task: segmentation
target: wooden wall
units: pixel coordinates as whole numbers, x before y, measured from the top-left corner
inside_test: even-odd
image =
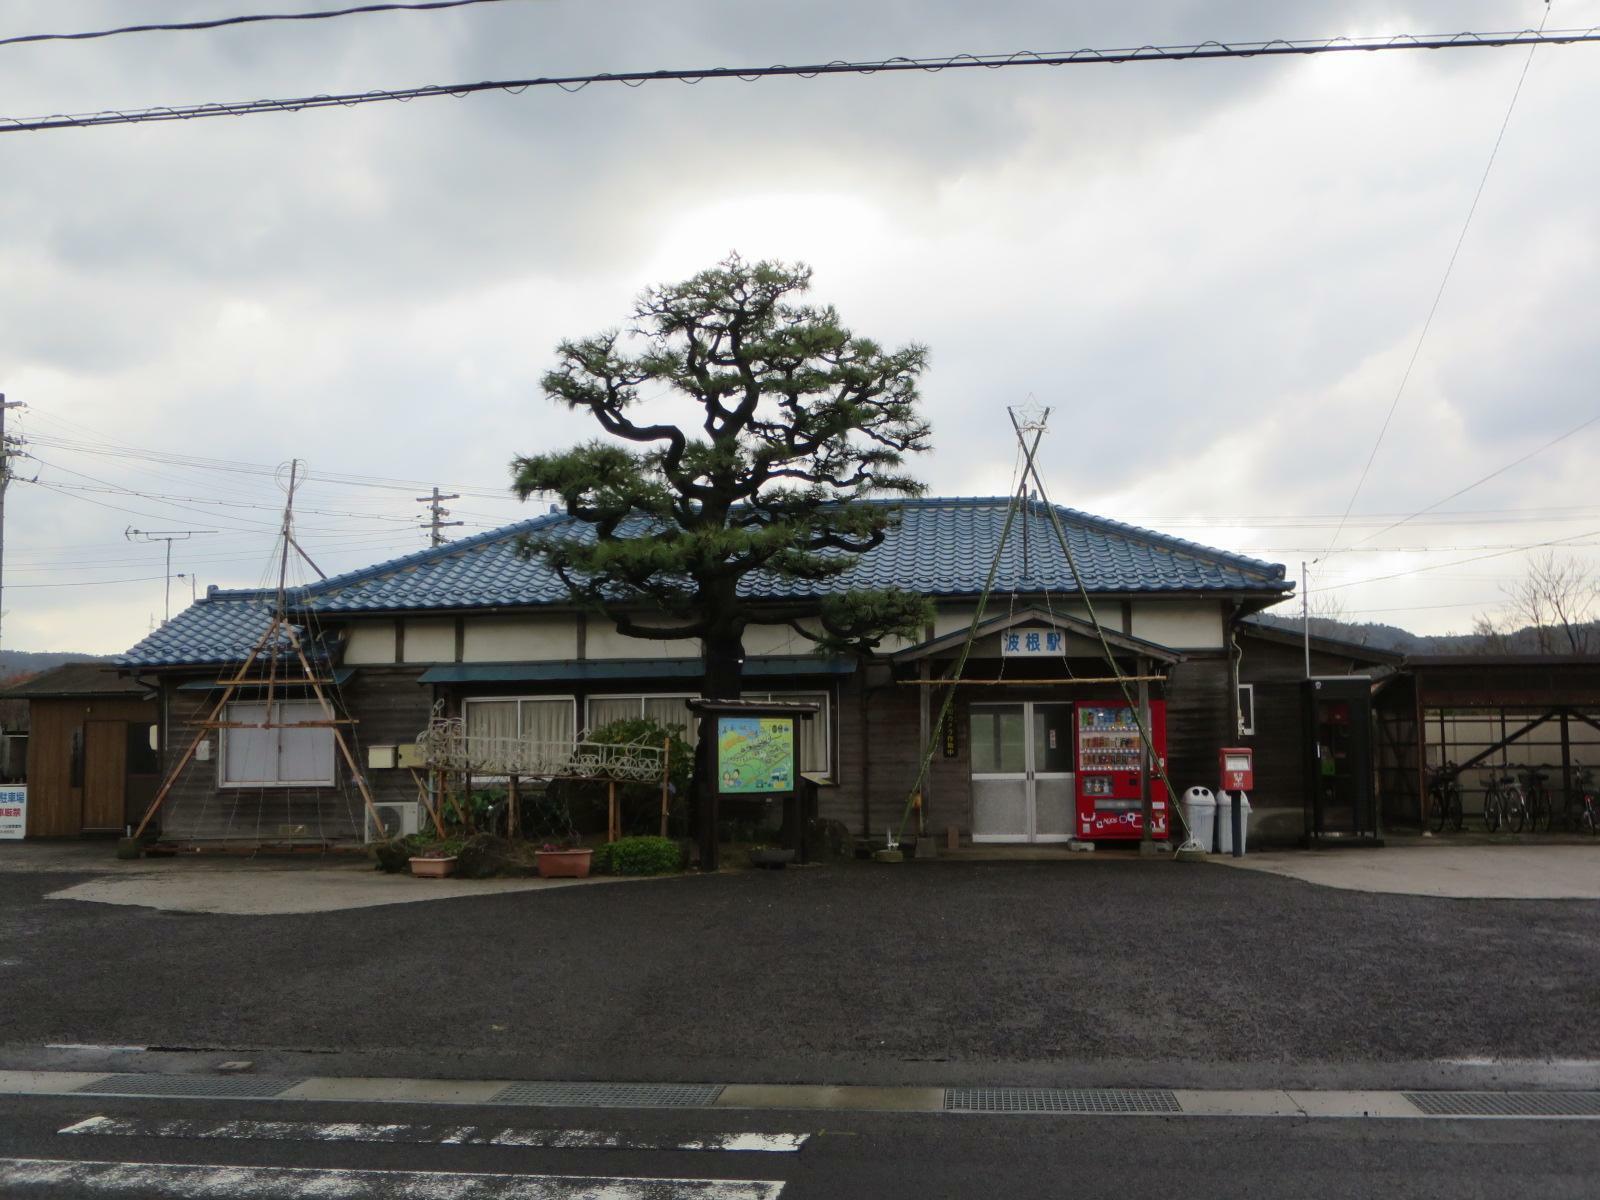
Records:
[[[157,723],[159,710],[154,700],[117,696],[86,698],[43,698],[30,700],[30,740],[28,770],[28,802],[27,837],[75,836],[84,832],[85,788],[72,784],[72,747],[74,731],[82,729],[87,752],[88,722],[131,722],[141,726]],[[120,832],[127,814],[121,812],[115,822],[101,821],[98,828]],[[86,760],[83,779],[88,784],[95,776]],[[90,808],[105,808],[99,797],[90,797]]]
[[[359,840],[363,833],[364,804],[341,758],[336,764],[340,785],[333,788],[222,788],[218,786],[218,731],[209,731],[210,761],[192,761],[170,794],[158,819],[163,835],[174,839],[247,842]],[[411,742],[428,723],[433,691],[418,683],[423,667],[363,666],[337,691],[355,721],[352,750],[365,770],[367,745]],[[169,761],[177,761],[196,732],[195,722],[204,719],[219,697],[216,692],[184,692],[170,689],[172,726],[167,739]],[[366,772],[376,802],[416,800],[416,787],[408,770],[390,769]]]

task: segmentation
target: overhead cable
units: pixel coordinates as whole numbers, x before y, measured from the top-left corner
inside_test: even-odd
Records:
[[[399,2],[367,4],[343,9],[285,13],[251,14],[185,22],[140,24],[86,32],[34,34],[0,38],[0,46],[57,41],[77,41],[99,39],[135,33],[198,31],[265,22],[314,21],[393,11],[420,11],[448,9],[488,3],[501,3],[505,0],[424,0],[424,2],[405,3]]]
[[[1344,524],[1362,490],[1397,410],[1421,353],[1474,218],[1521,92],[1538,45],[1536,40],[1530,47],[1481,177],[1425,319],[1391,402],[1340,522],[1322,557],[1326,558],[1333,550],[1343,529]],[[1542,35],[1549,12],[1548,2],[1538,32]]]
[[[235,102],[212,102],[16,118],[0,116],[0,133],[9,133],[278,113],[442,97],[463,98],[474,93],[496,91],[520,94],[528,89],[554,87],[574,93],[593,84],[618,83],[636,88],[650,82],[675,81],[691,84],[720,79],[754,80],[782,76],[808,79],[828,75],[869,75],[910,72],[933,73],[970,69],[996,70],[1017,67],[1107,65],[1124,63],[1315,55],[1333,53],[1561,45],[1600,42],[1600,26],[1583,29],[1397,36],[1384,38],[1275,39],[1267,41],[1227,43],[1216,41],[1187,45],[1045,52],[1025,51],[995,55],[963,53],[935,58],[898,57],[869,61],[836,61],[798,65],[776,64],[763,67],[720,67],[561,75]]]

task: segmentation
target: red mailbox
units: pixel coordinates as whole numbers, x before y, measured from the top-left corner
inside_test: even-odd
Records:
[[[1221,781],[1221,790],[1228,792],[1236,791],[1247,792],[1253,790],[1253,753],[1251,748],[1222,748],[1219,752],[1219,777]]]

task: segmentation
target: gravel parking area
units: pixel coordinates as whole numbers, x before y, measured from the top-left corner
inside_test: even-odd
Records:
[[[1269,874],[1106,858],[1062,863],[841,865],[286,916],[212,916],[42,899],[82,876],[0,874],[0,987],[7,1001],[2,1050],[61,1042],[297,1050],[349,1055],[366,1072],[565,1078],[674,1078],[886,1082],[918,1078],[1001,1080],[1127,1062],[1210,1065],[1392,1062],[1493,1056],[1599,1058],[1600,902],[1450,900],[1332,890]]]

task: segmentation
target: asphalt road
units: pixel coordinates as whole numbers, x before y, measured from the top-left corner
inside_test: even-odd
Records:
[[[84,875],[0,874],[0,1057],[11,1061],[46,1043],[112,1043],[213,1049],[318,1072],[591,1079],[849,1082],[1148,1083],[1205,1086],[1378,1086],[1422,1084],[1414,1064],[1485,1057],[1599,1059],[1600,902],[1446,900],[1337,891],[1253,872],[1130,861],[1082,863],[909,864],[901,870],[851,864],[274,917],[209,916],[42,899]]]
[[[317,1122],[474,1122],[531,1129],[576,1129],[655,1138],[744,1130],[808,1134],[798,1154],[615,1149],[534,1149],[510,1146],[365,1144],[308,1135],[252,1140],[73,1136],[57,1132],[94,1115],[156,1122],[173,1118],[284,1120],[286,1107],[267,1104],[30,1097],[0,1099],[0,1184],[9,1198],[135,1195],[154,1200],[169,1196],[408,1196],[415,1200],[574,1195],[572,1176],[591,1177],[589,1196],[641,1195],[601,1188],[629,1178],[766,1182],[783,1187],[763,1193],[784,1200],[849,1197],[920,1200],[936,1197],[1147,1197],[1180,1195],[1195,1200],[1248,1197],[1541,1197],[1591,1197],[1600,1167],[1600,1144],[1592,1123],[1018,1117],[768,1112],[756,1114],[637,1110],[504,1110],[319,1104],[299,1107],[300,1119]],[[128,1190],[92,1185],[91,1170],[58,1169],[63,1181],[47,1188],[18,1184],[14,1162],[28,1159],[116,1161],[159,1165],[118,1172]],[[671,1183],[649,1196],[747,1196]],[[182,1163],[245,1168],[227,1173],[188,1171]],[[216,1180],[216,1191],[197,1190],[205,1179]]]

